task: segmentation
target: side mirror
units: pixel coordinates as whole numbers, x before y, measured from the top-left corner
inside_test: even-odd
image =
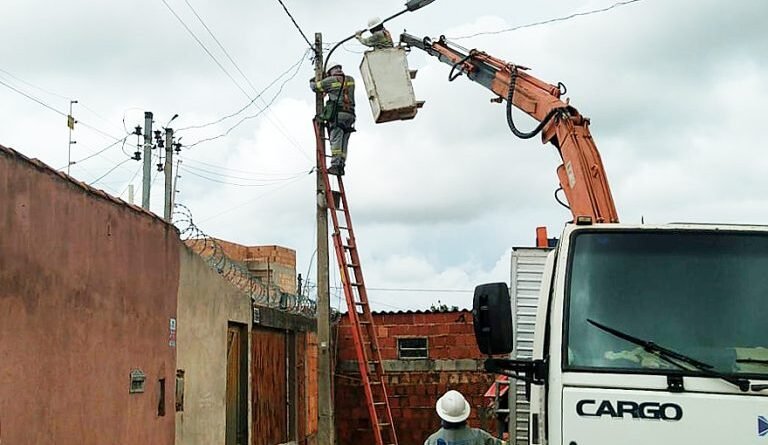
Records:
[[[490,283],[477,286],[474,294],[472,311],[475,336],[478,347],[483,354],[510,354],[513,349],[513,322],[511,308],[511,300],[509,290],[505,283]]]

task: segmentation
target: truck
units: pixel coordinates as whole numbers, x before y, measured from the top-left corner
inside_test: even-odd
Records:
[[[564,200],[557,198],[573,214],[553,248],[540,241],[538,289],[526,289],[527,297],[505,283],[490,283],[477,286],[472,302],[477,346],[486,355],[485,370],[515,379],[518,391],[509,391],[513,411],[510,443],[535,445],[768,444],[768,227],[757,225],[675,223],[660,225],[620,223],[602,161],[589,129],[589,119],[581,115],[564,97],[566,90],[562,82],[554,85],[532,76],[525,67],[440,39],[421,38],[405,33],[400,44],[408,50],[419,49],[451,66],[449,81],[463,76],[489,89],[499,103],[506,102],[506,120],[514,135],[527,139],[540,135],[543,142],[557,149],[563,161],[556,170]],[[532,131],[521,131],[513,120],[513,106],[539,121]]]

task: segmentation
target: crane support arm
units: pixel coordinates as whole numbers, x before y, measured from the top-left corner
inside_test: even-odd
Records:
[[[600,155],[589,131],[589,119],[584,117],[566,101],[561,100],[565,88],[562,84],[551,85],[527,73],[527,68],[504,61],[477,50],[468,51],[451,44],[442,36],[437,42],[427,38],[420,38],[404,33],[401,37],[401,44],[422,50],[452,67],[449,76],[450,82],[464,74],[471,80],[487,88],[497,96],[495,102],[507,101],[507,121],[514,134],[522,138],[530,138],[541,132],[543,143],[551,142],[559,151],[562,161],[557,170],[560,185],[565,194],[575,222],[583,218],[590,218],[592,222],[617,223],[618,216]],[[532,132],[523,132],[515,127],[512,117],[512,106],[521,110],[540,123]]]

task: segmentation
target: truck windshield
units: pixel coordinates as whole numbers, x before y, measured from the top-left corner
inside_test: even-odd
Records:
[[[567,290],[566,367],[572,369],[607,369],[636,372],[681,372],[679,368],[667,363],[640,347],[596,328],[586,320],[593,319],[649,341],[654,342],[711,365],[719,372],[768,377],[768,233],[708,231],[658,231],[580,232],[573,236]]]

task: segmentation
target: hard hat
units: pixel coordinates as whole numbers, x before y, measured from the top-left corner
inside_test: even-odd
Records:
[[[381,25],[382,25],[382,20],[378,17],[374,17],[368,20],[368,28],[371,29],[375,28]]]
[[[450,423],[459,423],[463,422],[469,417],[471,409],[469,404],[460,392],[454,390],[450,390],[437,400],[436,409],[438,416],[443,420]]]
[[[338,70],[338,71],[343,73],[342,65],[338,64],[332,66],[327,70],[328,75],[331,75],[334,71]]]

